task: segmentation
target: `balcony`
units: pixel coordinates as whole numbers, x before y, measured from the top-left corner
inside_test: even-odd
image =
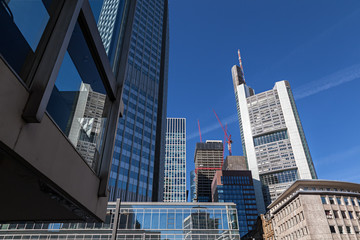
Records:
[[[122,114],[123,105],[121,99],[123,81],[125,74],[125,68],[120,67],[115,75],[106,54],[88,0],[66,1],[37,0],[28,2],[0,1],[1,38],[0,43],[0,185],[2,191],[0,202],[0,222],[23,221],[104,221],[106,214],[108,195],[108,180],[118,119]],[[121,63],[127,59],[127,45],[123,44],[118,57]],[[133,11],[135,2],[125,5],[124,11]],[[132,20],[129,13],[127,20],[126,29],[130,28]],[[123,41],[127,42],[130,35],[127,29]]]

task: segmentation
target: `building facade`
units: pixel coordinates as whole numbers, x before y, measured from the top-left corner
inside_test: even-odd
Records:
[[[252,89],[246,85],[241,68],[233,65],[232,72],[241,135],[244,154],[247,160],[248,166],[253,175],[257,200],[260,213],[265,213],[265,207],[273,201],[288,187],[297,179],[316,179],[317,177],[309,150],[291,90],[290,85],[287,81],[281,81],[276,83],[273,89],[256,95]],[[265,204],[260,202],[264,199]]]
[[[252,179],[251,172],[247,170],[221,170],[216,172],[212,184],[212,198],[213,202],[232,202],[236,204],[238,215],[240,237],[244,236],[247,232],[253,230],[258,216],[254,188]]]
[[[122,82],[125,77],[125,71],[113,72],[96,25],[89,1],[61,1],[19,1],[0,1],[0,19],[2,23],[0,27],[0,113],[2,117],[0,121],[0,186],[5,193],[0,200],[0,221],[87,221],[104,220],[108,197],[108,187],[118,119],[122,114]],[[124,26],[124,33],[119,41],[120,45],[117,50],[116,57],[121,62],[127,61],[128,48],[124,47],[131,37],[127,32],[131,30],[132,20],[129,9],[136,6],[134,1],[127,1],[129,8],[123,9],[124,17],[118,21]],[[73,108],[82,105],[83,114]],[[86,85],[89,91],[78,91]],[[73,131],[69,131],[69,126],[74,126]],[[86,111],[93,108],[94,112]]]
[[[194,170],[190,172],[190,202],[196,202],[196,177],[195,170]]]
[[[124,82],[123,98],[124,104],[124,116],[119,119],[110,178],[110,194],[109,201],[115,201],[120,198],[124,201],[163,201],[164,165],[165,151],[166,113],[168,70],[169,29],[168,18],[168,7],[167,0],[136,0],[136,7],[132,10],[133,18],[133,23],[131,31],[131,38],[129,42],[129,53],[127,61],[124,63],[126,75]],[[115,53],[119,47],[119,42],[125,27],[120,21],[124,17],[122,9],[129,7],[133,1],[115,0],[106,0],[103,5],[98,22],[99,31],[112,66],[114,72],[120,71],[122,66]]]
[[[187,202],[186,195],[186,118],[167,118],[167,130],[166,134],[165,157],[165,162],[164,185],[164,202]]]
[[[238,228],[236,209],[234,203],[204,203],[200,204],[194,203],[146,203],[132,202],[124,203],[119,206],[119,203],[109,202],[106,218],[104,223],[40,223],[28,223],[0,224],[0,239],[32,239],[36,240],[43,239],[99,240],[122,239],[140,240],[147,239],[161,240],[162,239],[170,239],[174,240],[179,239],[214,240],[240,240]]]
[[[269,206],[270,212],[272,218],[274,231],[276,239],[309,239],[313,240],[352,239],[360,239],[360,227],[359,223],[360,213],[360,185],[353,183],[323,180],[299,180],[294,183],[277,199]]]
[[[222,169],[223,170],[248,170],[247,164],[246,162],[246,158],[243,156],[229,156],[231,155],[227,156],[223,164]]]
[[[217,170],[221,170],[222,165],[223,161],[223,145],[222,141],[214,140],[209,140],[204,143],[196,143],[195,154],[194,158],[195,166],[196,200],[198,202],[212,202],[211,187],[212,181],[214,177]]]

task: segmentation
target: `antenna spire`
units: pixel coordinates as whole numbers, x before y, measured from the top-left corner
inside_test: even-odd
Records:
[[[242,75],[244,82],[245,82],[244,72],[243,69],[241,57],[239,48],[238,51],[238,55],[239,63],[242,73],[243,77]]]

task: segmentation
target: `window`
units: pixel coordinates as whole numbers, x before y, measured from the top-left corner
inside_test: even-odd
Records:
[[[330,204],[335,204],[334,199],[333,197],[329,197],[329,200]]]
[[[350,219],[354,219],[354,216],[352,211],[350,211],[348,212],[349,216]]]
[[[342,226],[338,226],[339,233],[342,234],[343,234],[343,227]]]
[[[332,214],[330,210],[325,210],[325,214],[327,218],[333,218]]]
[[[358,226],[354,226],[354,231],[357,235],[358,234],[360,233]]]
[[[346,226],[346,229],[347,233],[351,233],[351,227],[350,226]]]
[[[339,214],[338,211],[334,210],[334,212],[333,210],[335,218],[339,218]]]
[[[345,203],[345,205],[350,205],[350,201],[349,203],[348,198],[343,198]]]
[[[331,233],[336,233],[335,228],[334,226],[330,226],[330,229]]]
[[[325,196],[321,196],[322,205],[323,204],[327,204],[326,197]]]
[[[346,215],[345,211],[341,211],[342,218],[346,219],[347,218]]]
[[[337,199],[337,203],[338,205],[342,205],[341,198],[339,197],[335,198]]]

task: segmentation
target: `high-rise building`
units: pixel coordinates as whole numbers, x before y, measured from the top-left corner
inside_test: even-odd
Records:
[[[223,144],[221,140],[208,140],[204,143],[196,143],[195,155],[194,158],[196,179],[195,177],[196,187],[196,198],[197,202],[212,202],[211,187],[212,181],[214,177],[217,170],[221,170],[222,165],[223,161]]]
[[[190,202],[196,202],[196,175],[195,170],[194,170],[190,172]]]
[[[315,179],[317,177],[309,150],[289,83],[286,81],[277,82],[272,90],[256,94],[253,89],[247,86],[244,79],[242,68],[238,66],[233,66],[232,73],[242,142],[243,150],[246,159],[253,176],[258,208],[260,213],[265,212],[265,208],[262,198],[267,206],[274,200],[288,187],[297,179]]]
[[[248,231],[253,230],[258,215],[255,196],[254,188],[251,173],[249,170],[219,170],[218,172],[217,170],[212,183],[212,198],[213,202],[232,202],[236,204],[238,215],[240,237],[244,236]]]
[[[133,22],[127,62],[124,63],[126,74],[123,93],[124,109],[124,115],[119,120],[109,183],[110,189],[109,201],[115,201],[118,197],[125,201],[163,201],[163,179],[164,161],[161,161],[165,156],[166,111],[168,71],[169,27],[168,18],[168,0],[138,0],[134,9],[129,11],[133,16]],[[99,18],[98,26],[105,48],[115,73],[120,70],[122,66],[116,54],[125,27],[120,20],[124,17],[122,9],[129,7],[136,1],[122,0],[105,0]]]
[[[164,185],[164,202],[187,202],[186,195],[186,118],[167,118],[167,130],[166,134],[165,157],[165,162]]]

